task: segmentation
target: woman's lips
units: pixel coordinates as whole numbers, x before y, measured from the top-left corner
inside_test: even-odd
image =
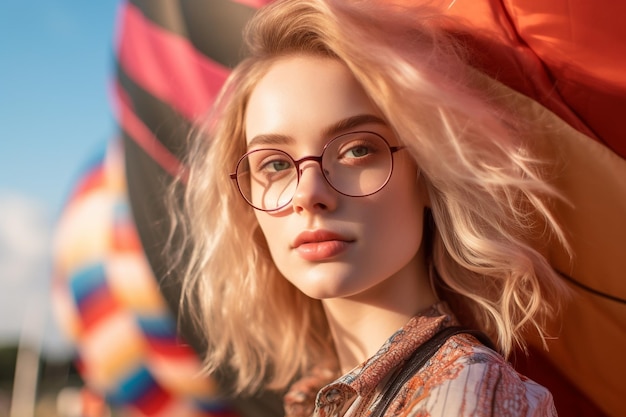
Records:
[[[315,231],[307,231],[298,235],[292,246],[301,257],[308,261],[319,261],[332,258],[338,255],[347,249],[352,240],[333,232],[321,230]]]

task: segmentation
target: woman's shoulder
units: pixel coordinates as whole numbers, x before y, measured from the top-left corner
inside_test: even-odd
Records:
[[[485,346],[469,334],[459,334],[451,337],[416,375],[410,383],[414,384],[412,403],[408,408],[416,413],[409,412],[408,416],[419,415],[419,411],[428,411],[430,416],[463,416],[467,415],[480,416],[556,416],[551,394],[546,388],[518,373],[500,354]]]

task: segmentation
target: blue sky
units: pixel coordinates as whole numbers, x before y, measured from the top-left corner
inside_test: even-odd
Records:
[[[2,56],[0,67],[0,116],[2,121],[0,163],[0,188],[22,192],[40,199],[43,203],[57,209],[66,193],[67,188],[84,160],[109,138],[114,130],[107,90],[113,64],[113,30],[117,1],[51,0],[3,0],[0,4],[0,49]]]
[[[0,315],[0,342],[15,338],[17,329],[26,316],[30,305],[40,305],[47,300],[50,271],[50,239],[54,224],[64,201],[82,170],[96,154],[100,153],[115,131],[108,90],[113,71],[114,31],[118,0],[1,0],[0,5]],[[47,317],[45,306],[42,314]]]

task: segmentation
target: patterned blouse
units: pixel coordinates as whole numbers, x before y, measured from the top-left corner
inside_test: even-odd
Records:
[[[552,397],[548,390],[516,372],[500,355],[481,344],[472,335],[459,334],[449,338],[442,348],[404,385],[383,416],[423,417],[490,416],[504,417],[509,416],[557,416]],[[316,395],[315,383],[327,379],[329,373],[319,370],[294,384],[285,397],[285,410],[288,417],[314,416],[319,417],[365,417],[370,415],[385,389],[385,385],[408,357],[422,344],[443,328],[458,324],[444,303],[437,303],[426,311],[414,317],[390,338],[374,356],[333,382],[323,387]]]

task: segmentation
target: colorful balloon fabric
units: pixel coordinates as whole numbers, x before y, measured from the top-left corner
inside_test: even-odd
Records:
[[[169,227],[162,196],[173,175],[182,168],[179,161],[189,131],[210,106],[231,68],[242,58],[241,29],[264,0],[167,1],[129,0],[121,4],[117,29],[116,73],[113,92],[123,152],[111,151],[102,166],[87,173],[64,212],[59,231],[57,301],[64,324],[77,343],[86,382],[114,402],[124,405],[142,415],[158,415],[160,404],[184,404],[190,414],[203,407],[187,407],[196,400],[220,408],[214,400],[217,390],[209,381],[188,378],[200,365],[192,350],[175,343],[174,324],[178,315],[179,284],[167,280],[162,253]],[[537,244],[574,290],[560,323],[553,323],[555,339],[549,343],[550,352],[544,352],[538,341],[532,341],[531,356],[517,355],[517,367],[553,390],[561,416],[626,416],[626,386],[621,380],[626,371],[626,281],[623,277],[626,270],[626,126],[621,119],[626,109],[626,43],[626,2],[574,0],[440,0],[441,11],[458,19],[456,26],[446,28],[466,43],[474,66],[513,91],[504,106],[516,107],[535,121],[537,149],[563,166],[554,182],[571,204],[558,204],[555,208],[568,234],[575,257],[570,260],[559,245],[538,239]],[[237,399],[232,403],[244,415],[280,415],[280,400],[266,394],[253,399]],[[183,317],[179,331],[186,342],[200,352],[204,336],[196,334]],[[110,331],[124,331],[124,337],[111,337],[94,330],[107,321]],[[172,372],[171,363],[186,363],[185,371]],[[115,180],[102,180],[105,166]],[[138,386],[159,385],[159,389],[133,389]],[[122,258],[130,267],[120,267]]]
[[[113,408],[132,411],[132,415],[147,416],[208,416],[233,417],[237,415],[219,394],[214,382],[198,375],[200,364],[197,354],[177,337],[176,320],[165,303],[141,247],[127,202],[121,142],[117,141],[111,143],[104,159],[96,161],[83,176],[65,209],[58,225],[55,279],[53,290],[55,304],[61,323],[76,343],[80,371],[91,390],[100,393]]]

